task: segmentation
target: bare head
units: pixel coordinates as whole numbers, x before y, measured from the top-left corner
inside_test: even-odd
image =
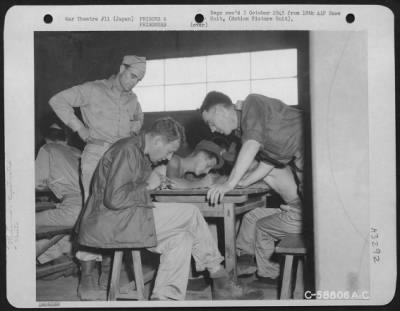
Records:
[[[220,92],[212,91],[207,94],[200,108],[201,113],[203,121],[207,124],[211,131],[226,135],[230,135],[238,126],[238,122],[235,107],[230,98],[226,95]]]
[[[172,118],[168,117],[156,120],[151,129],[146,135],[146,141],[145,152],[153,163],[157,163],[162,161],[171,159],[173,153],[177,151],[181,145],[186,143],[186,139],[185,130],[183,126],[178,122]]]

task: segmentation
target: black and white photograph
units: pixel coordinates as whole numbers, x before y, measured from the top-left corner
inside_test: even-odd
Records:
[[[118,16],[107,12],[106,6],[90,16],[86,11],[66,12],[64,24],[120,22],[123,29],[56,27],[47,29],[43,26],[30,30],[32,51],[28,65],[32,67],[32,83],[29,87],[29,111],[22,140],[27,142],[23,153],[11,150],[6,158],[8,201],[7,211],[8,255],[16,256],[19,240],[28,246],[23,260],[28,262],[32,280],[29,284],[34,305],[49,306],[113,303],[117,306],[151,306],[302,305],[323,303],[368,304],[371,300],[384,301],[394,293],[393,277],[385,277],[389,271],[395,271],[395,204],[394,121],[385,114],[394,108],[394,81],[388,78],[392,51],[388,50],[379,72],[372,58],[377,34],[351,23],[365,22],[365,17],[336,7],[303,9],[299,5],[276,10],[267,6],[237,6],[237,10],[229,11],[226,6],[191,9],[191,22],[183,27],[170,26],[173,7],[165,6],[165,12],[148,7],[148,15],[120,10]],[[317,15],[341,19],[341,27],[294,27],[296,16]],[[24,218],[12,198],[23,196],[13,182],[30,185],[27,195],[32,201]],[[377,130],[376,119],[384,120],[392,142],[381,147],[383,155],[375,149],[385,143],[379,138],[384,129]],[[23,178],[14,167],[23,162],[32,173]],[[384,198],[376,193],[383,179],[390,181]],[[386,107],[378,108],[379,96],[389,88]],[[30,234],[21,234],[21,225],[13,225],[13,219],[18,223],[29,223]],[[245,23],[228,29],[217,26],[228,21]],[[267,27],[271,20],[288,23],[289,27]],[[387,293],[376,293],[377,283],[387,285]],[[381,48],[393,42],[393,38],[381,38]],[[10,86],[11,101],[5,103],[9,108],[17,95]],[[128,26],[138,20],[146,30]],[[6,123],[6,141],[14,124]],[[375,206],[384,203],[385,216]],[[251,21],[264,25],[251,28]]]

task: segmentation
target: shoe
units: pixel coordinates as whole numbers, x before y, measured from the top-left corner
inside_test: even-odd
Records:
[[[80,281],[78,287],[78,297],[82,300],[86,301],[101,300],[106,300],[107,293],[103,290],[100,290],[98,286],[97,281],[98,274],[96,270],[97,268],[97,262],[94,260],[90,261],[80,261],[81,269],[81,276]]]
[[[259,290],[255,291],[251,291],[247,290],[244,286],[232,280],[228,273],[225,269],[221,268],[217,272],[210,275],[213,280],[212,285],[212,296],[214,300],[233,300],[237,299],[241,300],[252,299],[263,299],[263,293]]]
[[[187,289],[189,291],[202,291],[208,287],[209,285],[204,277],[201,277],[197,278],[193,278],[188,280],[188,284]]]
[[[109,281],[110,277],[111,265],[111,256],[103,256],[103,258],[101,264],[101,272],[99,280],[99,289],[107,291],[108,289]]]
[[[248,283],[248,285],[250,288],[263,289],[267,288],[276,287],[278,286],[278,278],[274,279],[269,277],[262,277],[258,275],[256,275],[257,277],[258,278]]]
[[[238,276],[249,276],[254,274],[257,270],[257,268],[255,262],[255,258],[253,255],[245,254],[246,255],[238,256],[237,259],[237,270]]]

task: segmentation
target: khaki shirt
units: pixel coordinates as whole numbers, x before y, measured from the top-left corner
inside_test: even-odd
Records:
[[[286,165],[296,157],[302,157],[303,149],[303,120],[301,111],[285,104],[279,100],[256,94],[251,94],[242,102],[241,106],[237,107],[240,111],[240,134],[242,143],[248,140],[255,140],[261,144],[261,148],[256,157],[259,160],[264,161],[276,166]]]
[[[142,126],[144,117],[141,107],[136,95],[132,92],[121,92],[118,87],[119,83],[115,75],[106,80],[99,80],[85,83],[60,92],[50,99],[50,104],[53,109],[59,118],[74,131],[78,131],[83,125],[74,112],[74,107],[80,107],[83,120],[85,125],[89,130],[89,137],[111,143],[139,132]]]
[[[49,188],[59,199],[69,196],[81,196],[81,190],[79,184],[79,167],[80,151],[77,149],[70,146],[58,143],[47,143],[41,147],[35,161],[35,185],[37,189]]]

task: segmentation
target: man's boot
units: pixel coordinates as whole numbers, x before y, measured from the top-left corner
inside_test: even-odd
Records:
[[[111,265],[111,256],[103,256],[103,258],[101,264],[101,272],[99,280],[99,288],[106,291],[108,290],[108,286],[110,277]]]
[[[242,255],[237,257],[237,270],[238,276],[248,276],[254,274],[257,270],[257,268],[255,262],[255,257],[252,255],[248,254],[244,254]]]
[[[209,274],[213,281],[212,284],[212,292],[213,300],[250,300],[263,299],[263,293],[261,290],[251,291],[246,290],[243,286],[236,282],[234,282],[225,269],[221,268],[217,272]]]
[[[81,273],[80,282],[78,288],[78,295],[81,300],[106,300],[106,291],[101,291],[97,285],[97,279],[98,275],[97,268],[97,263],[94,259],[90,261],[80,261],[81,269]]]

